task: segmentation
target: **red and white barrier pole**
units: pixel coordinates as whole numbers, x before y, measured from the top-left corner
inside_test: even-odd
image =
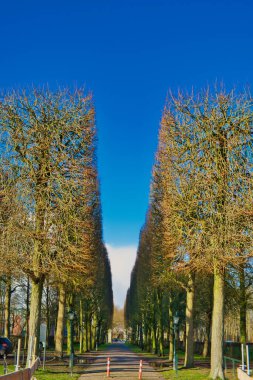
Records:
[[[108,356],[107,361],[107,377],[110,377],[110,359]]]
[[[143,362],[144,361],[140,360],[139,373],[139,380],[143,379],[142,378],[142,370]]]

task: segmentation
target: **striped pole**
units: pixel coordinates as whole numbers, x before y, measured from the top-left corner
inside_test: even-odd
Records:
[[[108,356],[107,361],[107,377],[110,377],[110,359]]]
[[[139,373],[139,380],[143,379],[142,378],[142,370],[143,362],[144,361],[140,360]]]

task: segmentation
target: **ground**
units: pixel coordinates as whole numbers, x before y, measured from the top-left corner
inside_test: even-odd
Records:
[[[101,380],[106,378],[106,367],[107,357],[111,358],[111,367],[110,378],[114,380],[123,379],[131,380],[132,379],[138,379],[139,366],[140,360],[143,360],[143,373],[142,380],[150,379],[154,380],[158,379],[181,380],[207,380],[209,372],[209,359],[204,359],[200,356],[196,355],[195,360],[196,364],[196,368],[192,369],[183,369],[183,353],[179,352],[179,369],[177,375],[172,368],[172,363],[169,363],[167,354],[162,358],[150,353],[143,352],[137,347],[132,345],[119,342],[111,345],[106,345],[100,346],[98,352],[92,352],[80,355],[76,355],[75,359],[75,363],[72,377],[69,365],[69,360],[66,355],[61,361],[53,357],[53,352],[48,352],[45,370],[41,367],[35,374],[37,380],[66,380],[70,379],[75,380]],[[11,359],[8,359],[9,362],[8,367],[9,372],[15,370],[11,363]],[[227,373],[227,379],[234,379],[231,369]],[[0,365],[0,374],[3,374],[3,365]]]

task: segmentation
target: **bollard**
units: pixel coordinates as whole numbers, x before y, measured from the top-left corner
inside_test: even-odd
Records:
[[[142,378],[142,370],[143,362],[144,361],[140,360],[139,373],[139,380],[143,379]]]
[[[110,377],[110,359],[108,356],[107,361],[107,377]]]

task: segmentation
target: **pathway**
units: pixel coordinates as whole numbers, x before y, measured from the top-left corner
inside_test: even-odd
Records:
[[[155,380],[164,379],[161,374],[155,370],[151,367],[149,365],[145,358],[134,353],[123,343],[114,343],[108,347],[106,351],[100,352],[102,353],[95,357],[94,361],[85,371],[78,380],[86,380],[90,379],[95,380],[109,379],[106,375],[106,369],[107,357],[110,357],[110,379],[116,380],[121,379],[134,380],[138,379],[138,375],[140,359],[144,360],[143,361],[143,369],[142,380],[150,379]]]

